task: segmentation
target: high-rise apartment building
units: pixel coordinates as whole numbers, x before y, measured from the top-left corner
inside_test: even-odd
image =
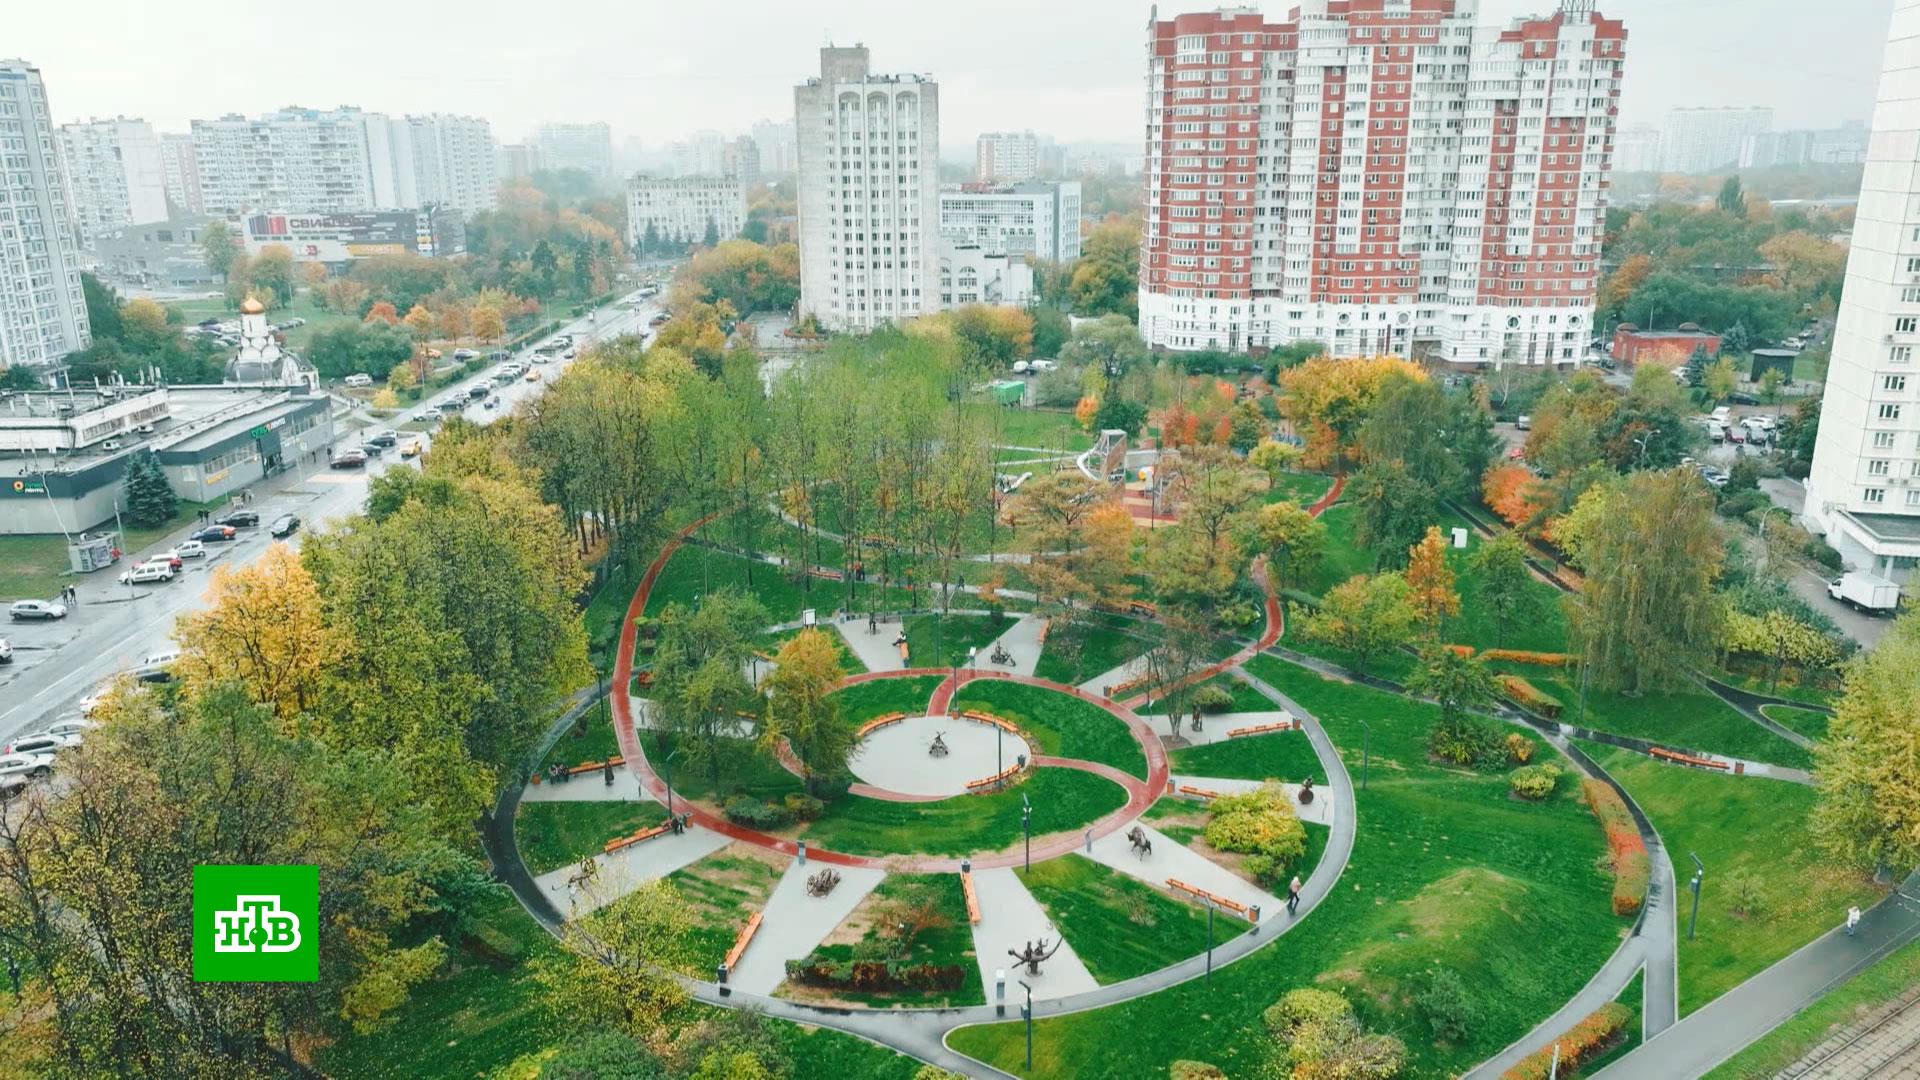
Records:
[[[1865,162],[1868,145],[1868,130],[1856,121],[1835,129],[1765,132],[1747,136],[1743,141],[1738,162],[1740,168],[1795,167],[1811,164],[1828,165],[1851,165]]]
[[[1274,347],[1301,340],[1320,341],[1338,355],[1423,355],[1469,364],[1574,362],[1590,332],[1626,37],[1622,23],[1599,16],[1592,0],[1563,0],[1552,15],[1516,20],[1505,28],[1476,26],[1473,0],[1303,0],[1288,22],[1270,22],[1248,8],[1183,15],[1149,24],[1145,226],[1140,264],[1139,327],[1149,344],[1176,349]]]
[[[1078,181],[1030,181],[1008,186],[970,184],[942,189],[939,200],[939,223],[942,236],[955,242],[976,244],[990,254],[1029,256],[1048,261],[1069,262],[1079,258],[1081,185]]]
[[[703,130],[693,134],[690,138],[672,143],[669,149],[674,175],[685,177],[705,176],[709,177],[722,175],[728,142],[721,132],[713,130]]]
[[[609,125],[604,122],[588,123],[547,123],[539,126],[535,141],[539,149],[541,168],[551,170],[580,169],[596,177],[604,178],[612,176],[612,146]]]
[[[383,136],[387,118],[344,107],[326,111],[290,107],[252,119],[233,113],[214,120],[193,120],[191,126],[204,210],[209,213],[232,214],[262,210],[359,211],[377,208],[368,138],[370,121]]]
[[[746,222],[745,186],[738,179],[717,177],[661,177],[634,176],[628,182],[628,220],[630,245],[637,250],[647,243],[678,245],[705,243],[710,235],[716,241],[738,237]]]
[[[381,209],[417,209],[430,205],[467,212],[494,209],[498,200],[497,145],[487,119],[438,113],[393,119],[389,122],[390,156],[384,166],[392,170],[395,188],[394,201],[382,204]],[[383,163],[375,156],[376,177]]]
[[[110,230],[130,225],[164,221],[168,218],[164,161],[160,141],[146,120],[120,118],[65,124],[60,129],[60,143],[71,205],[82,243],[91,248],[93,239]]]
[[[791,120],[782,122],[763,120],[752,125],[751,136],[759,152],[759,163],[762,175],[781,176],[797,172],[797,138],[795,126]]]
[[[175,211],[196,215],[204,212],[200,179],[192,135],[188,133],[161,133],[160,140],[166,196]]]
[[[538,145],[532,142],[516,144],[503,144],[498,147],[496,161],[498,180],[503,182],[529,180],[534,172],[543,168]]]
[[[1767,108],[1676,108],[1669,111],[1662,132],[1661,169],[1673,173],[1704,173],[1736,166],[1744,141],[1750,136],[1770,131],[1772,124],[1772,110]]]
[[[1920,349],[1920,174],[1913,168],[1920,143],[1920,113],[1913,108],[1911,87],[1920,76],[1920,0],[1895,0],[1821,411],[1803,515],[1809,528],[1824,534],[1850,568],[1870,570],[1898,581],[1913,582],[1920,559],[1920,371],[1914,356]]]
[[[977,137],[975,179],[984,183],[1012,183],[1034,179],[1039,173],[1040,143],[1033,131],[983,133]]]
[[[820,76],[795,87],[799,182],[797,206],[801,272],[801,310],[832,330],[866,330],[938,310],[938,140],[938,83],[920,75],[873,75],[865,46],[822,48]]]
[[[86,348],[92,340],[80,280],[80,247],[64,179],[57,136],[41,74],[31,63],[0,59],[0,144],[9,147],[8,182],[0,188],[0,366],[42,366],[55,363],[70,352]]]
[[[722,152],[721,175],[739,182],[743,190],[750,190],[760,182],[762,174],[758,145],[748,136],[740,136],[727,142]]]
[[[1613,166],[1617,173],[1657,172],[1661,164],[1661,134],[1658,128],[1647,125],[1637,125],[1621,129],[1616,133]]]

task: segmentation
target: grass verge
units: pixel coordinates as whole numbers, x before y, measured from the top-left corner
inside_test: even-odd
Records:
[[[1150,972],[1204,951],[1207,946],[1207,914],[1200,906],[1179,900],[1104,865],[1075,854],[1053,859],[1016,873],[1097,981],[1104,985]],[[1229,914],[1215,914],[1214,944],[1222,943],[1244,932],[1249,924]]]
[[[537,876],[599,853],[607,841],[665,821],[665,807],[657,803],[618,801],[575,801],[521,802],[515,817],[515,839],[528,870]],[[599,783],[599,777],[581,777],[572,783]]]
[[[829,803],[821,817],[808,825],[803,835],[811,843],[831,851],[863,855],[923,854],[957,856],[984,854],[1008,849],[1022,842],[1022,795],[1032,803],[1032,837],[1083,828],[1125,805],[1126,794],[1123,788],[1098,776],[1070,769],[1035,769],[1026,782],[993,794],[960,796],[931,803],[903,803],[848,796]]]
[[[1025,732],[1037,753],[1104,763],[1144,780],[1148,774],[1145,752],[1125,722],[1090,702],[1037,686],[994,680],[965,683],[953,706],[954,711],[975,708],[1013,722]]]
[[[1776,1075],[1839,1031],[1861,1021],[1877,1009],[1920,984],[1920,940],[1908,944],[1886,956],[1773,1029],[1709,1073],[1704,1080],[1761,1080]]]

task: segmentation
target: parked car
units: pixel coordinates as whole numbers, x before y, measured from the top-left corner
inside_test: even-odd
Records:
[[[24,754],[51,755],[77,744],[77,740],[47,732],[39,732],[18,737],[0,752],[7,755]]]
[[[230,525],[213,525],[202,529],[192,534],[191,539],[206,543],[215,543],[228,542],[234,540],[238,531]]]
[[[341,451],[330,460],[330,469],[344,469],[364,467],[368,458],[365,452],[358,448],[348,448]]]
[[[142,660],[139,667],[169,667],[180,659],[183,653],[181,649],[166,649],[146,656]]]
[[[413,422],[431,423],[441,419],[437,407],[431,407],[414,412],[410,418]]]
[[[366,440],[368,444],[386,448],[394,446],[398,443],[399,439],[397,432],[390,430],[382,430]]]
[[[66,605],[55,602],[36,600],[18,600],[9,607],[9,616],[13,621],[54,620],[64,618],[67,613]]]
[[[12,798],[24,792],[30,781],[51,774],[53,757],[43,755],[8,755],[0,758],[0,798]]]
[[[170,549],[150,555],[146,561],[148,564],[163,563],[175,572],[179,572],[183,567],[183,560],[177,549]]]
[[[123,584],[170,582],[175,575],[171,566],[163,562],[150,562],[135,565],[120,574],[118,580]]]
[[[102,450],[108,452],[118,451],[124,447],[124,443],[120,440],[116,439],[109,439],[101,444]]]
[[[0,664],[4,664],[11,663],[13,658],[13,650],[10,642],[3,638],[0,638]]]
[[[452,356],[454,360],[462,362],[473,359],[479,356],[478,352],[474,350],[465,348],[461,348],[455,350]]]
[[[539,382],[542,377],[539,371],[529,369],[524,376],[524,381],[531,383]]]
[[[1531,431],[1531,416],[1527,414],[1523,414],[1516,417],[1515,424],[1516,429],[1522,431]]]
[[[363,373],[354,373],[345,377],[343,381],[346,386],[359,388],[371,386],[373,380],[370,375]]]
[[[284,514],[275,520],[269,530],[271,535],[276,538],[284,538],[290,536],[300,528],[300,519],[294,514]]]
[[[499,402],[499,398],[496,396],[488,397],[483,403],[483,408],[490,410],[494,410],[498,408]]]
[[[260,521],[260,515],[256,512],[248,510],[234,510],[214,519],[217,524],[235,527],[253,527],[258,525]]]
[[[469,388],[466,395],[471,399],[478,400],[487,397],[492,391],[484,381]]]
[[[401,447],[401,457],[408,459],[418,456],[422,452],[423,446],[421,440],[416,438],[408,442]]]
[[[52,734],[59,735],[73,739],[77,742],[84,740],[84,732],[98,726],[92,721],[76,716],[70,716],[48,726],[47,731]]]

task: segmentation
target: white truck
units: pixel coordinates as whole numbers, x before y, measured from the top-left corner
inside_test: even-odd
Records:
[[[1849,571],[1828,583],[1828,595],[1861,611],[1869,613],[1893,613],[1899,604],[1900,587],[1888,580],[1863,571]]]

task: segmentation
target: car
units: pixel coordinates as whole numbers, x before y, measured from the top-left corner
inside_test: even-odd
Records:
[[[18,600],[9,607],[9,616],[13,621],[54,620],[64,618],[67,614],[66,606],[57,602],[36,600]]]
[[[1748,434],[1747,429],[1737,425],[1726,427],[1726,440],[1736,444],[1748,442]]]
[[[364,443],[358,449],[369,459],[381,457],[385,448],[376,443]]]
[[[302,317],[295,317],[288,320],[286,324],[288,327],[297,328],[306,325],[307,321]]]
[[[93,721],[77,716],[70,716],[47,726],[48,733],[67,737],[79,741],[84,738],[84,732],[97,726]]]
[[[543,376],[536,370],[528,370],[523,377],[525,382],[532,383],[539,382]]]
[[[352,447],[339,451],[330,461],[330,469],[344,469],[364,467],[367,461],[367,455],[362,449]]]
[[[531,363],[537,365],[544,365],[552,362],[553,357],[550,353],[536,352],[531,357]]]
[[[477,400],[487,397],[492,393],[491,389],[485,382],[474,385],[468,389],[467,395],[470,399]]]
[[[562,359],[571,360],[576,357],[576,352],[573,348],[569,347],[562,353]]]
[[[175,575],[171,566],[163,562],[138,563],[120,574],[118,580],[123,584],[170,582]]]
[[[0,798],[11,798],[25,792],[31,780],[45,777],[52,772],[53,758],[49,754],[28,754],[0,756]]]
[[[183,567],[183,559],[176,549],[168,549],[149,556],[145,561],[150,564],[157,563],[163,563],[176,572],[180,571]]]
[[[213,525],[204,528],[192,534],[191,539],[203,543],[219,543],[233,541],[237,535],[237,530],[231,525]]]
[[[1032,369],[1030,361],[1026,360],[1020,360],[1013,363],[1011,371],[1015,374],[1022,375],[1030,373]]]
[[[7,664],[12,662],[13,656],[13,650],[9,641],[0,637],[0,664]]]
[[[260,515],[256,512],[248,510],[235,510],[227,513],[215,519],[215,524],[237,527],[256,527],[260,521]]]
[[[454,360],[463,362],[467,360],[474,359],[480,355],[477,351],[466,348],[461,348],[455,350],[452,356]]]
[[[272,537],[283,538],[290,536],[300,528],[300,519],[294,514],[284,514],[275,520],[269,530]]]
[[[416,438],[408,442],[401,447],[401,457],[410,459],[417,456],[423,451],[423,445],[420,439]]]
[[[498,408],[499,402],[499,398],[496,396],[489,397],[482,403],[484,408],[488,410],[494,410]]]
[[[182,649],[166,649],[148,655],[141,660],[139,667],[165,667],[170,666],[182,656]]]
[[[437,407],[431,407],[414,412],[409,419],[414,422],[425,423],[437,422],[441,417]]]
[[[78,744],[78,740],[46,732],[39,732],[20,736],[3,749],[0,749],[0,754],[27,754],[50,755]]]
[[[115,439],[109,439],[101,444],[102,450],[109,452],[117,451],[123,448],[124,444],[121,440]]]
[[[370,375],[363,373],[354,373],[345,377],[343,381],[347,387],[369,387],[373,381]]]
[[[1515,425],[1516,430],[1527,431],[1531,431],[1531,416],[1526,414],[1516,416]]]
[[[562,334],[556,336],[550,340],[549,345],[565,348],[574,344],[574,340],[572,336],[567,334]]]
[[[385,448],[389,448],[397,445],[399,438],[397,432],[390,430],[383,430],[367,439],[367,444]]]

